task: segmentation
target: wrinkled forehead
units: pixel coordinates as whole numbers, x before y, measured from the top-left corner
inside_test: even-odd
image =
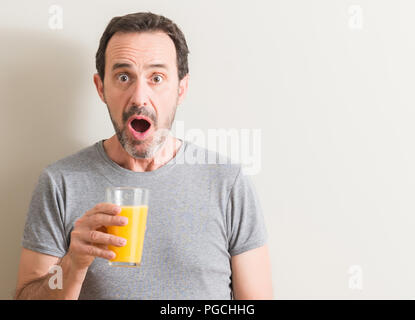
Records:
[[[141,66],[145,63],[155,62],[164,64],[171,68],[176,66],[176,51],[174,43],[170,37],[166,33],[159,31],[154,31],[150,32],[137,32],[125,33],[119,32],[113,35],[109,41],[105,52],[106,62],[106,68],[111,68],[114,63],[123,62],[121,61],[128,62]]]

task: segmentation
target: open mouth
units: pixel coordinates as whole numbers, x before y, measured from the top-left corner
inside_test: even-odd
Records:
[[[151,124],[147,120],[143,119],[133,119],[135,120],[131,121],[131,126],[135,131],[139,133],[143,133],[147,131],[150,128]]]

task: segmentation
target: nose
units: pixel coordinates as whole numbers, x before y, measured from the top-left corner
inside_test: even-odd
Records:
[[[130,102],[131,104],[143,107],[145,106],[149,107],[150,105],[150,92],[148,84],[144,80],[140,79],[138,79],[135,83],[133,87],[133,92],[131,96],[131,100]]]

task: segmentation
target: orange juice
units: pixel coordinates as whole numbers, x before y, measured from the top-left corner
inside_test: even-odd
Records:
[[[122,247],[118,247],[110,245],[109,244],[108,249],[114,251],[116,255],[116,257],[110,261],[112,265],[139,266],[141,261],[144,239],[148,209],[147,205],[140,206],[121,206],[121,210],[120,215],[128,218],[128,224],[124,226],[107,226],[107,232],[113,235],[125,238],[127,241],[126,245]]]

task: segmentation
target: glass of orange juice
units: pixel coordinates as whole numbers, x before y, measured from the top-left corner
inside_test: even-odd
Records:
[[[110,234],[121,237],[127,240],[126,246],[119,247],[108,245],[108,249],[114,251],[116,255],[114,259],[109,260],[109,265],[114,266],[138,267],[141,263],[146,225],[148,210],[148,201],[149,191],[148,189],[129,187],[112,187],[106,189],[106,196],[107,202],[115,204],[121,207],[120,215],[128,218],[128,224],[124,226],[108,226],[106,231]]]

